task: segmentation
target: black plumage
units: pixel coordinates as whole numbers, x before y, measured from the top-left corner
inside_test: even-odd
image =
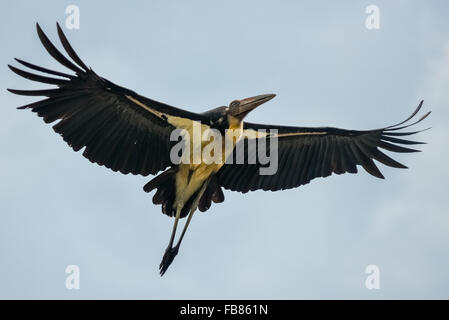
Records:
[[[398,124],[380,129],[363,131],[349,130],[327,127],[312,128],[277,126],[248,123],[244,123],[245,129],[258,130],[266,130],[275,129],[279,132],[278,141],[279,164],[278,171],[273,175],[260,175],[259,170],[263,165],[259,163],[251,164],[246,161],[244,165],[225,164],[217,174],[221,185],[225,188],[234,191],[246,192],[261,189],[267,191],[274,191],[294,188],[308,183],[313,179],[319,177],[326,177],[332,174],[357,173],[357,166],[361,166],[369,173],[378,178],[385,178],[373,160],[394,168],[408,168],[387,155],[379,149],[400,153],[418,152],[418,150],[402,146],[423,144],[423,142],[402,139],[397,137],[416,134],[421,131],[407,132],[397,132],[397,130],[403,129],[421,122],[431,113],[428,112],[415,122],[404,126],[400,126],[413,118],[422,107],[424,101],[421,101],[414,113],[406,120]]]

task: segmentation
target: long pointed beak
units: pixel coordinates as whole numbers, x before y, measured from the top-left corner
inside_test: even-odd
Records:
[[[262,104],[270,100],[276,96],[275,94],[265,94],[252,97],[251,97],[240,100],[240,104],[231,110],[231,114],[235,117],[241,120],[250,112]]]

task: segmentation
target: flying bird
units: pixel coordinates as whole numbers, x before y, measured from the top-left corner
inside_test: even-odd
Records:
[[[175,218],[170,240],[159,267],[160,275],[164,274],[177,254],[188,226],[196,209],[204,212],[210,208],[212,203],[220,203],[224,201],[223,189],[245,193],[256,190],[273,191],[295,188],[308,183],[314,178],[346,173],[357,173],[359,165],[376,178],[384,178],[374,160],[390,167],[407,168],[380,150],[401,153],[418,152],[408,146],[424,143],[403,138],[422,131],[401,131],[426,119],[430,112],[410,123],[423,106],[423,100],[409,118],[397,124],[373,130],[349,130],[330,127],[296,127],[249,123],[243,121],[251,111],[273,98],[275,94],[266,94],[233,101],[228,105],[212,109],[203,113],[196,113],[178,108],[147,98],[107,80],[96,73],[82,61],[69,43],[58,23],[57,30],[61,43],[68,57],[55,47],[37,23],[37,36],[52,58],[71,71],[69,73],[51,70],[19,59],[14,59],[26,68],[42,73],[38,74],[8,65],[13,72],[27,79],[56,86],[50,89],[34,90],[7,89],[12,93],[27,96],[41,96],[47,98],[22,106],[17,109],[30,109],[47,123],[58,122],[52,127],[75,152],[83,149],[83,156],[94,163],[125,174],[144,175],[157,175],[143,187],[145,192],[156,191],[153,197],[153,204],[161,205],[162,213]],[[268,165],[257,158],[263,145],[267,154],[277,155],[276,171],[269,174],[262,174],[261,170]],[[209,147],[213,154],[220,157],[220,161],[193,161],[194,150]],[[199,128],[201,134],[211,129],[218,133],[215,138],[196,143],[184,138],[195,135],[195,127]],[[181,146],[181,153],[185,155],[183,147],[194,148],[185,161],[173,161],[172,151],[175,146]],[[188,217],[175,246],[175,237],[179,219]],[[218,149],[210,148],[216,138],[222,138]],[[237,161],[237,152],[240,147],[243,152],[243,161]],[[180,137],[173,139],[172,135],[175,130],[180,130]]]

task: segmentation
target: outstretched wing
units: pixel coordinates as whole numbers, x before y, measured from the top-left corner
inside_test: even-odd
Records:
[[[125,174],[129,173],[145,175],[154,174],[170,165],[170,133],[180,123],[196,120],[201,121],[202,115],[185,111],[141,96],[132,91],[117,85],[98,75],[84,64],[70,45],[58,23],[57,26],[58,35],[65,50],[73,62],[66,57],[55,47],[37,24],[37,33],[44,47],[53,58],[76,74],[74,75],[51,70],[17,59],[16,61],[28,68],[55,76],[49,77],[28,72],[9,65],[10,69],[17,74],[30,80],[58,86],[57,88],[41,90],[23,90],[7,89],[12,93],[28,96],[44,96],[48,98],[23,106],[18,109],[30,109],[48,123],[59,120],[53,127],[76,152],[85,147],[83,155],[91,161]]]
[[[246,148],[245,160],[244,164],[225,164],[218,173],[219,184],[227,189],[244,193],[260,189],[274,191],[288,189],[309,183],[313,179],[319,177],[326,177],[332,174],[357,173],[357,165],[362,166],[367,172],[376,177],[384,178],[373,159],[393,168],[407,168],[405,166],[383,153],[380,149],[395,152],[406,153],[419,151],[401,145],[414,145],[423,143],[404,139],[398,137],[413,135],[421,131],[407,132],[397,131],[418,123],[426,118],[430,113],[429,111],[417,121],[407,125],[401,126],[413,118],[422,107],[423,100],[412,115],[404,121],[395,125],[375,130],[359,131],[326,127],[314,128],[276,126],[246,123],[243,129],[251,131],[276,129],[278,133],[270,136],[278,138],[278,145],[277,150],[268,150],[272,153],[278,151],[278,165],[277,172],[272,175],[260,175],[259,169],[263,166],[259,163],[250,164],[248,159],[256,159],[257,148]],[[246,143],[249,139],[245,139],[239,143]],[[253,132],[249,137],[257,137]],[[271,144],[266,142],[267,147]],[[259,139],[270,139],[270,137]]]

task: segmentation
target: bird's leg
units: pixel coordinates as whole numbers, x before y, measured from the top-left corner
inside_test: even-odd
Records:
[[[178,223],[180,218],[180,214],[182,210],[183,206],[181,205],[177,205],[177,207],[174,224],[173,225],[172,231],[169,243],[168,248],[171,248],[173,245],[174,240],[177,228]]]
[[[173,244],[178,222],[182,208],[182,206],[177,206],[176,218],[174,224],[169,244],[165,252],[159,267],[161,276],[164,274],[176,256],[179,250],[180,245],[190,222],[193,216],[193,214],[197,208],[200,200],[206,189],[210,179],[208,178],[203,185],[198,194],[194,200],[191,207],[190,212],[180,237],[176,245],[173,248]]]
[[[173,248],[173,244],[179,219],[180,217],[181,211],[183,207],[182,205],[177,204],[176,214],[170,239],[168,246],[165,251],[164,255],[160,264],[159,268],[161,276],[163,275],[168,268],[170,264],[171,264],[178,252],[178,247]]]
[[[179,250],[179,247],[182,241],[193,215],[197,208],[200,200],[206,189],[208,184],[209,184],[210,178],[208,178],[203,185],[199,192],[197,196],[194,200],[191,207],[189,215],[185,224],[182,232],[176,246]]]

